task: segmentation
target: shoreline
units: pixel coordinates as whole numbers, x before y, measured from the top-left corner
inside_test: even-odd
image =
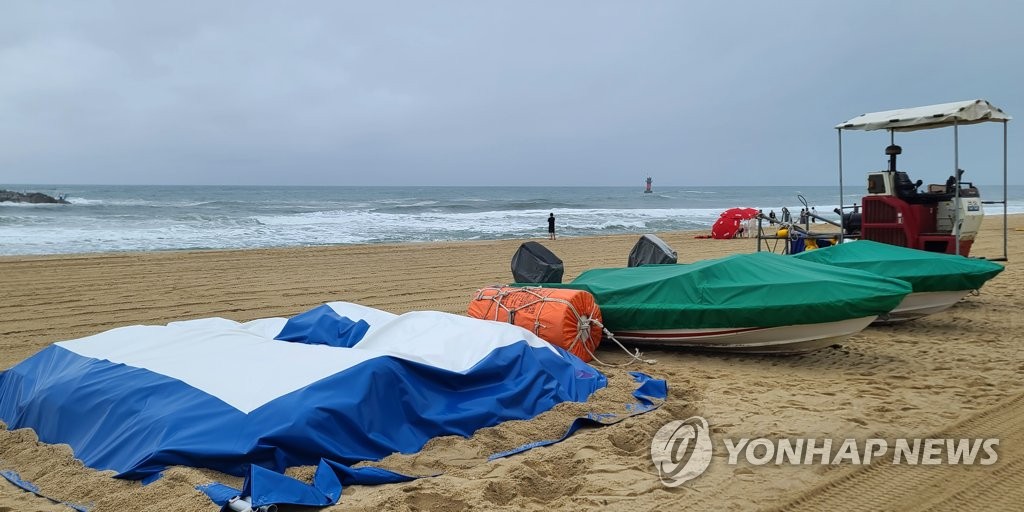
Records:
[[[708,418],[715,438],[766,437],[871,438],[922,437],[941,432],[955,438],[974,434],[972,418],[985,418],[995,406],[1023,407],[1024,369],[1019,354],[1024,335],[1015,319],[1023,304],[1024,271],[1018,267],[1024,253],[1024,215],[1009,216],[1010,261],[1003,273],[947,313],[897,326],[867,329],[841,345],[804,355],[768,357],[645,349],[656,365],[598,369],[609,376],[610,386],[583,404],[565,404],[530,421],[504,423],[468,438],[435,438],[418,454],[389,456],[382,465],[420,473],[441,472],[442,476],[380,487],[348,486],[339,505],[328,510],[406,510],[445,507],[497,510],[710,508],[761,509],[833,495],[836,482],[860,479],[857,466],[729,466],[718,452],[707,473],[677,489],[662,486],[650,459],[651,436],[666,422],[698,415]],[[0,368],[8,368],[51,343],[130,324],[160,324],[175,320],[217,316],[243,321],[272,316],[289,316],[330,300],[345,300],[400,313],[424,308],[463,314],[475,289],[510,280],[509,261],[522,239],[226,250],[174,251],[0,257],[8,288],[0,298]],[[13,469],[48,494],[75,503],[95,502],[100,510],[172,506],[182,510],[217,510],[193,485],[217,479],[232,484],[233,478],[188,468],[172,468],[164,478],[146,487],[77,466],[66,446],[37,444],[30,431],[0,431],[0,469]],[[629,371],[643,371],[669,382],[670,400],[659,409],[604,428],[582,430],[563,442],[495,462],[486,462],[487,451],[513,439],[547,439],[582,409],[621,405]],[[539,240],[565,261],[565,281],[592,267],[622,267],[639,234]],[[657,234],[678,252],[681,264],[756,249],[756,239],[699,240],[689,231]],[[957,468],[956,483],[945,486],[1013,484],[990,475],[1024,459],[1024,453],[1006,438],[997,466]],[[1003,252],[1000,216],[987,216],[972,252],[979,256]],[[2,483],[0,505],[17,509],[62,510]],[[890,476],[879,492],[846,499],[845,505],[867,507],[904,478],[922,478],[929,468],[910,468],[907,476]],[[910,489],[905,506],[931,502],[945,495],[928,486]],[[606,348],[599,355],[610,363],[626,362],[622,353]],[[1016,496],[1009,486],[995,498]],[[293,468],[292,474],[305,475],[307,468]],[[1001,420],[1017,426],[1017,416]]]
[[[525,238],[502,238],[469,240],[415,241],[316,245],[239,248],[224,249],[220,248],[200,249],[174,249],[158,250],[94,252],[47,254],[24,254],[0,255],[0,264],[9,261],[48,259],[77,259],[95,257],[115,257],[145,254],[177,254],[222,253],[265,251],[315,250],[320,249],[358,247],[398,247],[408,245],[420,247],[426,247],[455,244],[477,244],[537,241],[544,242],[548,241],[546,234],[538,232],[537,237]],[[649,232],[638,233],[629,233],[575,236],[559,235],[559,240],[568,239],[572,240],[585,239],[599,240],[608,237],[632,237],[637,238]],[[674,238],[708,234],[711,227],[706,229],[659,232],[650,232],[662,238]],[[1014,218],[1024,218],[1024,213],[1011,213],[1007,215],[1008,224],[1014,224]],[[1002,219],[1002,215],[995,214],[985,214],[985,221]],[[755,238],[743,238],[737,240],[746,240],[756,244]],[[1001,232],[1001,221],[998,227]]]

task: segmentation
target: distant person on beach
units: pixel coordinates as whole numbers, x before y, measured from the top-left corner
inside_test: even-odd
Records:
[[[548,231],[550,240],[556,240],[555,229],[555,217],[553,213],[550,213],[548,220]]]
[[[808,220],[808,212],[806,208],[802,208],[800,214],[799,219],[799,223],[802,224],[806,224]]]
[[[769,221],[771,226],[774,226],[776,222],[776,215],[774,211],[775,210],[770,210],[769,217],[768,215]]]
[[[785,223],[790,223],[791,221],[791,216],[790,212],[787,207],[782,207],[782,222]]]
[[[810,219],[812,223],[816,223],[816,215],[817,215],[815,207],[812,207],[811,210],[811,215]]]

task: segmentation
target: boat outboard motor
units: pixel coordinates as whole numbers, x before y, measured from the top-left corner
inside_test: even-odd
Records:
[[[628,267],[634,267],[646,264],[673,264],[677,263],[677,252],[670,247],[662,240],[658,237],[652,234],[644,234],[634,246],[631,251],[628,258]]]
[[[853,235],[859,233],[862,225],[862,214],[859,212],[847,212],[842,214],[843,216],[844,235]]]
[[[563,262],[552,252],[541,244],[532,241],[523,243],[512,257],[511,268],[514,280],[518,283],[561,283],[564,271]]]

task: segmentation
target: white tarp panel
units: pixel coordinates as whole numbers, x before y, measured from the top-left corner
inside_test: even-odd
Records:
[[[911,131],[949,126],[971,124],[989,121],[1004,122],[1013,119],[1000,109],[992,105],[986,100],[977,99],[957,102],[863,114],[843,123],[836,125],[836,129],[859,130],[869,130],[890,129],[896,131]]]
[[[144,369],[181,381],[217,398],[246,414],[284,395],[375,357],[391,356],[457,372],[466,372],[496,348],[522,342],[533,348],[545,348],[557,354],[549,344],[527,331],[496,322],[465,322],[465,317],[427,312],[411,312],[401,316],[351,303],[333,302],[327,305],[342,316],[374,321],[356,348],[341,351],[332,346],[282,342],[261,334],[275,325],[280,332],[287,320],[282,318],[264,319],[243,324],[222,317],[173,322],[165,326],[126,326],[83,338],[54,344],[78,355]],[[488,343],[463,343],[454,351],[446,339],[466,340],[485,337]]]

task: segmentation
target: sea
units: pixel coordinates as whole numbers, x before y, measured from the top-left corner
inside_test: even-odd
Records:
[[[559,237],[574,237],[615,234],[638,234],[685,230],[709,230],[724,209],[749,206],[779,215],[784,206],[795,215],[806,205],[821,215],[830,214],[839,204],[839,187],[749,186],[709,187],[657,187],[648,194],[641,187],[415,187],[151,186],[73,185],[0,185],[0,189],[65,196],[70,204],[23,204],[0,202],[0,255],[26,255],[212,249],[233,249],[445,241],[547,238],[547,215],[554,213]],[[1024,186],[1009,186],[1008,212],[1024,214]],[[979,186],[984,200],[1002,199],[1002,186]],[[844,199],[846,205],[859,202],[864,191],[847,186]],[[988,205],[989,214],[1002,212],[1002,205]]]

